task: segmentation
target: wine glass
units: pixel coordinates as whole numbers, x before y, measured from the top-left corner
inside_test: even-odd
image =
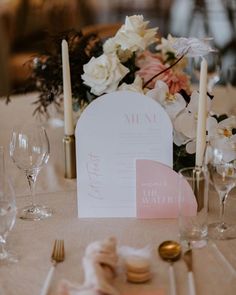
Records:
[[[226,223],[225,218],[225,207],[229,192],[235,187],[236,183],[236,135],[231,136],[222,138],[216,137],[212,138],[208,144],[205,159],[208,170],[210,176],[210,180],[217,192],[219,197],[220,203],[220,210],[219,221],[208,225],[208,234],[210,238],[217,239],[223,239],[221,240],[236,238],[236,225]]]
[[[6,239],[9,233],[13,227],[15,223],[16,217],[16,212],[15,195],[14,190],[9,178],[5,175],[4,162],[4,156],[3,147],[0,147],[0,263],[17,262],[18,260],[15,254],[12,253],[6,250]]]
[[[236,88],[236,65],[232,65],[228,67],[227,72],[227,84],[230,90],[231,88],[234,89]]]
[[[213,91],[214,86],[220,81],[221,68],[221,64],[220,53],[217,51],[213,51],[215,52],[211,52],[207,55],[203,57],[207,60],[208,66],[208,76],[207,91],[211,94]],[[198,80],[200,79],[200,71],[201,57],[195,57],[193,61],[193,64],[194,72]]]
[[[230,97],[234,98],[236,93],[236,65],[230,65],[227,70],[226,75],[226,81],[227,89],[229,97]],[[236,112],[236,105],[233,99],[232,100],[231,110],[232,114],[235,114]]]
[[[49,154],[50,150],[48,137],[45,129],[38,125],[30,124],[28,125],[24,125],[18,126],[13,129],[12,135],[10,143],[10,156],[15,164],[19,169],[23,170],[27,178],[31,194],[31,204],[21,209],[19,215],[21,219],[32,220],[40,220],[48,217],[52,215],[52,209],[36,203],[35,196],[35,186],[38,174],[42,168],[47,162],[49,158]]]

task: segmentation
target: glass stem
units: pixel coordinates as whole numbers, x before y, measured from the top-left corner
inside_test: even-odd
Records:
[[[6,241],[1,235],[0,238],[0,259],[2,257],[3,258],[5,256],[6,252],[5,247]]]
[[[36,205],[35,198],[35,187],[37,175],[37,173],[33,173],[35,174],[26,174],[28,182],[30,188],[31,198],[31,202],[32,206],[35,206]]]
[[[224,223],[225,213],[225,207],[227,196],[228,198],[228,193],[221,193],[220,196],[220,222],[223,227],[224,227],[225,221]]]

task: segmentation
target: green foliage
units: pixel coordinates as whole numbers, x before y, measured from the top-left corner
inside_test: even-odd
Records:
[[[170,63],[170,64],[174,62],[175,60],[176,62],[176,54],[175,56],[174,52],[169,51],[167,52],[166,53],[167,59],[166,57],[165,63]]]
[[[48,106],[52,103],[59,106],[59,99],[63,92],[62,60],[61,51],[61,43],[63,39],[67,40],[68,44],[70,60],[71,85],[72,87],[73,105],[76,110],[81,107],[84,103],[88,103],[97,97],[89,93],[89,87],[83,84],[81,77],[83,70],[83,65],[87,63],[91,58],[93,56],[99,56],[102,52],[102,43],[96,34],[92,34],[84,36],[81,32],[77,32],[73,30],[72,31],[68,31],[51,38],[51,45],[50,50],[45,51],[39,56],[35,58],[31,61],[32,69],[33,69],[32,80],[36,89],[39,93],[39,99],[35,102],[36,106],[34,113],[39,113],[43,114],[47,113]]]
[[[195,154],[188,154],[186,151],[186,146],[184,145],[178,146],[174,144],[173,147],[173,169],[176,171],[178,171],[183,168],[196,166],[195,165]]]
[[[127,61],[122,64],[130,70],[130,71],[124,78],[120,83],[121,84],[125,82],[125,83],[129,84],[133,83],[133,82],[135,78],[135,72],[139,69],[135,64],[136,55],[134,52],[131,57]]]

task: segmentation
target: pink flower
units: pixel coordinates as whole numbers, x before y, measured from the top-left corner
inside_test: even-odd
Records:
[[[189,87],[190,89],[190,82],[189,78],[185,73],[181,72],[176,72],[171,69],[172,70],[166,71],[168,72],[165,76],[165,72],[163,78],[161,78],[162,75],[158,78],[164,81],[169,86],[169,90],[171,94],[174,94],[178,92],[182,89],[183,89],[188,93],[190,92]]]
[[[163,60],[160,54],[156,54],[152,53],[151,52],[146,50],[147,51],[144,51],[140,54],[137,56],[136,65],[137,67],[142,68],[148,63],[150,63],[154,62],[163,64],[164,61]]]
[[[189,87],[190,83],[189,78],[183,71],[172,68],[167,70],[170,64],[164,64],[161,58],[157,54],[153,54],[146,51],[140,55],[137,60],[136,65],[141,69],[136,73],[144,80],[144,84],[150,79],[157,74],[165,70],[162,74],[158,76],[149,83],[147,87],[150,88],[154,88],[157,80],[161,80],[167,84],[169,88],[170,94],[174,94],[178,92],[183,89],[189,92]]]

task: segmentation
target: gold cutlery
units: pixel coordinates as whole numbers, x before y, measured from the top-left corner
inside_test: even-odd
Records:
[[[187,266],[188,270],[188,281],[189,291],[189,295],[196,295],[195,285],[193,273],[193,262],[192,253],[192,249],[190,249],[186,251],[183,256],[183,260],[184,260]]]
[[[169,272],[170,290],[170,294],[172,295],[176,295],[176,285],[173,266],[172,263],[180,259],[181,255],[181,247],[179,243],[175,241],[170,241],[172,240],[169,241],[165,241],[159,245],[158,250],[160,256],[163,260],[168,262],[170,263],[169,268]]]
[[[50,284],[55,268],[58,263],[63,262],[65,258],[64,241],[65,240],[55,240],[51,257],[52,266],[51,267],[44,282],[44,284],[42,289],[40,293],[40,295],[46,295],[48,292]]]

